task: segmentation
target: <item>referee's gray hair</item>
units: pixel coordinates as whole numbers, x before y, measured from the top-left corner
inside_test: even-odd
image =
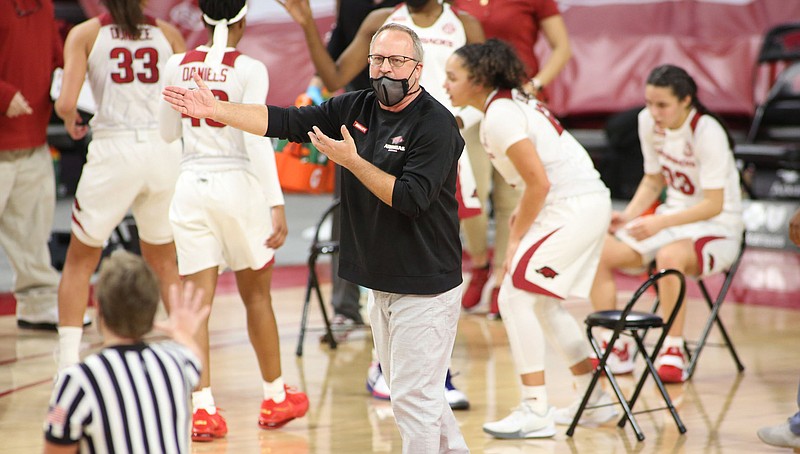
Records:
[[[424,57],[424,52],[421,41],[419,37],[414,30],[404,25],[396,23],[387,23],[378,29],[373,36],[370,43],[370,53],[377,37],[383,32],[389,30],[404,32],[411,37],[415,54],[414,57],[418,62],[422,62]]]

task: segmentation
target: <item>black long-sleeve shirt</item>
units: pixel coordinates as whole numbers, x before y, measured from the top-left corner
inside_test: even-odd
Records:
[[[425,91],[400,112],[391,112],[381,109],[371,89],[342,94],[318,106],[282,108],[269,105],[267,136],[285,138],[297,142],[308,142],[307,132],[317,125],[327,136],[341,140],[340,125],[346,125],[355,142],[359,155],[383,171],[396,177],[390,208],[368,189],[349,171],[342,168],[341,227],[339,276],[368,288],[391,293],[410,294],[436,294],[452,289],[461,283],[461,247],[455,194],[458,160],[464,144],[453,115]]]

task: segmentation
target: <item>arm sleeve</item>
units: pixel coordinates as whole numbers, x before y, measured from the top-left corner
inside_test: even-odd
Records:
[[[403,167],[402,173],[395,181],[392,197],[392,207],[411,218],[416,218],[429,209],[431,205],[439,196],[451,173],[457,171],[457,161],[464,147],[464,142],[452,116],[439,115],[437,116],[429,115],[418,123],[418,127],[425,126],[424,132],[410,142],[407,149],[408,157]]]
[[[661,172],[661,165],[658,160],[653,144],[653,131],[655,123],[647,110],[643,109],[638,116],[638,132],[643,158],[643,166],[645,174],[656,174]]]
[[[48,413],[44,425],[45,439],[56,444],[67,445],[77,443],[83,437],[83,424],[91,415],[84,388],[80,385],[83,365],[79,364],[71,367],[59,374],[58,379],[54,386],[49,404]]]
[[[163,140],[167,142],[173,142],[182,136],[182,130],[181,117],[180,113],[171,108],[167,102],[162,99],[159,104],[159,124],[160,134]],[[180,62],[183,58],[183,54],[177,54],[170,57],[165,65],[164,72],[164,85],[176,84],[175,75]]]
[[[694,149],[700,164],[700,186],[704,189],[720,189],[725,187],[728,180],[733,158],[724,129],[714,118],[704,114],[696,128]]]
[[[279,180],[273,147],[269,138],[244,132],[244,144],[251,163],[252,169],[260,183],[270,207],[284,205],[284,199]],[[269,83],[267,69],[259,60],[245,60],[250,63],[250,67],[245,78],[245,83],[242,102],[262,104],[266,102]]]
[[[311,142],[307,134],[315,126],[319,127],[322,132],[328,136],[339,140],[343,140],[339,128],[341,124],[339,111],[342,107],[342,103],[345,98],[351,100],[354,99],[344,94],[330,99],[319,106],[290,107],[286,108],[268,105],[268,125],[265,136],[288,140],[292,142],[304,143]]]
[[[483,120],[484,124],[482,128],[491,152],[500,155],[506,155],[508,149],[514,144],[529,137],[527,130],[527,120],[520,108],[514,101],[505,99],[500,99],[493,102],[487,111]]]

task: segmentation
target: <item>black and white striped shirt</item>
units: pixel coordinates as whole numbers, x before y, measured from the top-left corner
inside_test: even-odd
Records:
[[[174,342],[112,346],[86,358],[84,362],[70,367],[60,372],[51,397],[48,416],[43,427],[47,441],[58,444],[72,444],[80,442],[81,452],[104,453],[188,453],[189,449],[191,416],[190,394],[199,381],[200,360],[186,348]]]

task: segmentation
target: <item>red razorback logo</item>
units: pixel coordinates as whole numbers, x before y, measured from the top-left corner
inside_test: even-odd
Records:
[[[545,266],[538,269],[535,271],[540,274],[546,278],[551,279],[555,278],[559,273],[554,270],[548,266]]]

